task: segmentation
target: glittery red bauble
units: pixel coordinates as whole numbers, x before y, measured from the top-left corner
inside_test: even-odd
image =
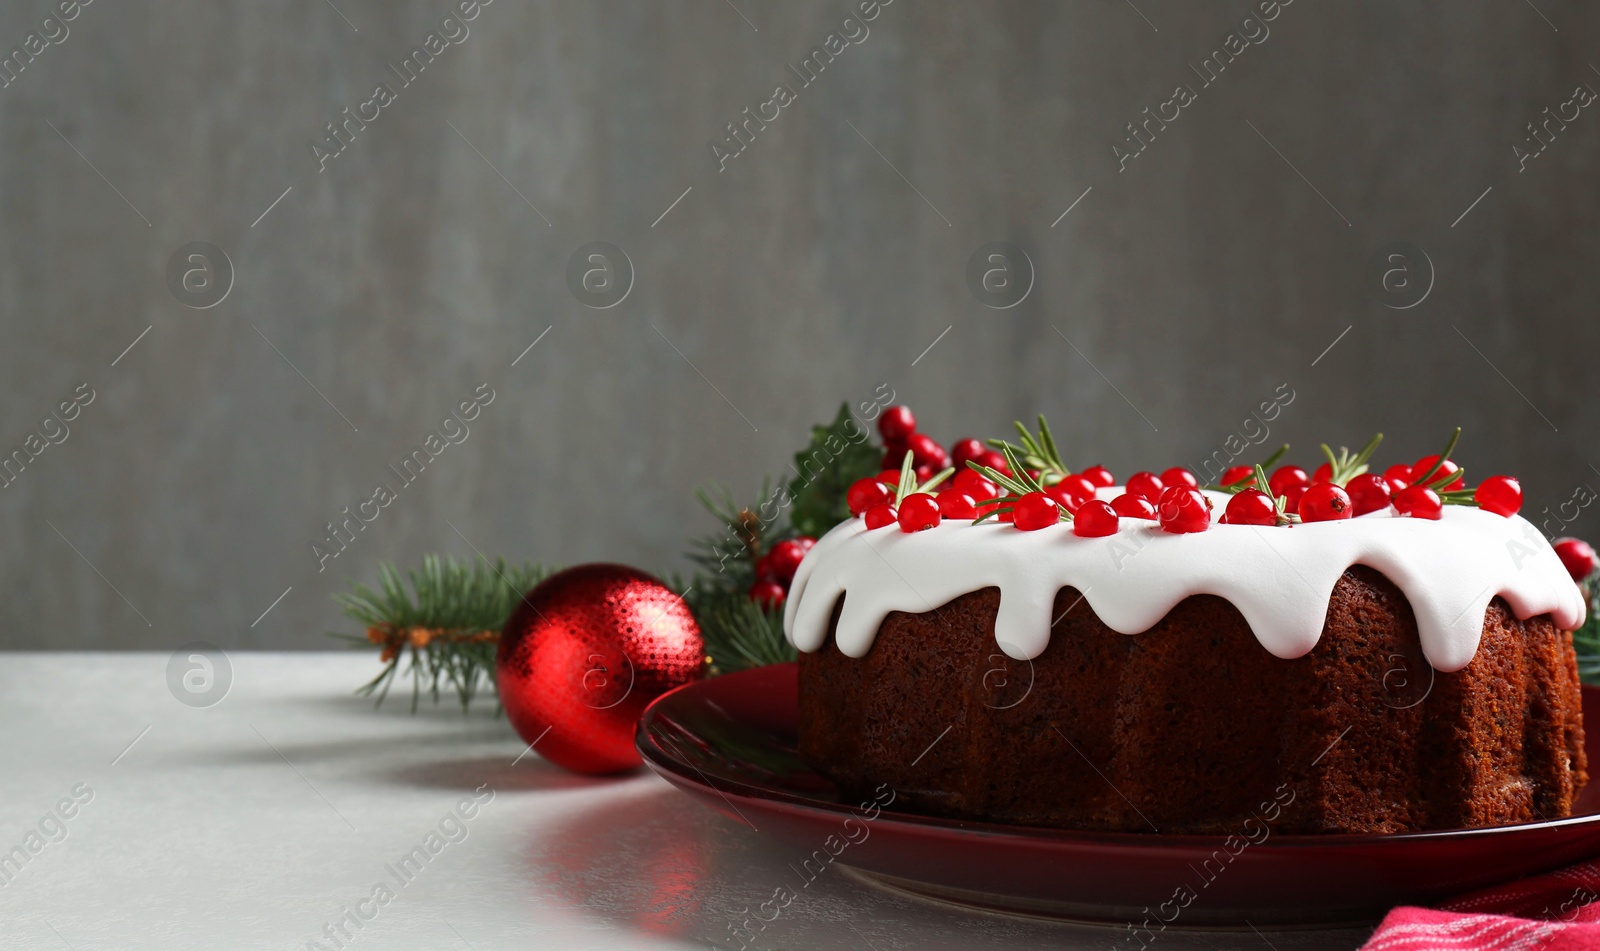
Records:
[[[502,632],[495,665],[499,694],[513,728],[542,757],[580,773],[603,774],[635,768],[641,761],[633,740],[636,723],[649,702],[666,691],[702,676],[704,649],[700,628],[682,598],[653,577],[625,565],[590,564],[567,569],[546,579],[523,598]]]

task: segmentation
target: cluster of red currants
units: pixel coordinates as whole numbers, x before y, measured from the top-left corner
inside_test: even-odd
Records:
[[[898,524],[907,533],[935,527],[945,518],[980,519],[989,515],[1029,532],[1068,520],[1078,536],[1103,537],[1117,532],[1120,518],[1149,519],[1172,534],[1205,531],[1212,523],[1213,504],[1191,471],[1177,466],[1160,473],[1137,472],[1127,478],[1122,493],[1108,502],[1098,497],[1099,491],[1116,486],[1116,478],[1099,464],[1072,475],[1058,464],[1039,463],[1048,470],[1013,473],[1005,455],[974,439],[961,439],[948,450],[916,428],[916,418],[906,406],[893,406],[880,417],[879,425],[886,447],[883,472],[857,481],[848,491],[848,508],[872,529]],[[1254,466],[1235,466],[1223,473],[1222,487],[1233,495],[1217,523],[1270,525],[1339,520],[1391,508],[1401,516],[1438,520],[1446,503],[1473,504],[1507,518],[1517,513],[1523,501],[1519,482],[1511,476],[1491,476],[1469,492],[1454,460],[1426,455],[1412,465],[1396,464],[1380,474],[1364,472],[1364,460],[1381,437],[1377,437],[1353,460],[1345,453],[1311,473],[1296,465],[1280,465],[1260,486]],[[910,452],[918,490],[905,492],[898,469]]]
[[[786,599],[789,587],[800,563],[815,543],[815,539],[807,536],[799,536],[778,542],[756,561],[756,579],[749,592],[750,599],[768,610],[780,608]]]
[[[966,469],[968,460],[1005,471],[1006,463],[1002,454],[985,446],[980,440],[973,438],[959,440],[947,450],[929,435],[916,431],[916,418],[908,406],[896,405],[887,408],[878,419],[878,426],[886,449],[882,466],[886,471],[893,470],[896,484],[906,451],[912,452],[914,472],[919,484],[931,480],[938,472],[953,466],[958,472]]]
[[[1309,474],[1300,466],[1284,465],[1275,469],[1268,479],[1268,492],[1253,486],[1236,491],[1221,520],[1229,524],[1273,525],[1285,523],[1291,515],[1303,522],[1340,520],[1393,507],[1400,516],[1439,520],[1445,503],[1439,492],[1464,493],[1464,478],[1448,478],[1461,469],[1454,461],[1431,454],[1418,459],[1413,465],[1392,464],[1382,475],[1368,472],[1348,478],[1342,485],[1334,481],[1332,466],[1326,462]],[[1519,511],[1523,500],[1520,484],[1514,477],[1499,475],[1483,480],[1473,491],[1471,500],[1480,508],[1508,518]],[[1225,472],[1221,484],[1227,489],[1255,478],[1254,468],[1236,465]]]

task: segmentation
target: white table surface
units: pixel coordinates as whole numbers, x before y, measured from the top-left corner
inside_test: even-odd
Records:
[[[0,654],[0,852],[22,844],[63,796],[94,794],[53,836],[0,890],[0,949],[303,949],[314,938],[335,949],[322,928],[386,881],[395,894],[344,946],[358,949],[737,948],[726,923],[792,875],[785,847],[707,810],[647,772],[609,781],[576,777],[531,755],[512,765],[523,747],[504,720],[447,705],[409,714],[407,693],[375,709],[350,691],[377,669],[373,655],[233,653],[231,691],[216,705],[197,709],[177,702],[167,685],[167,654]],[[759,936],[752,948],[960,949],[1111,948],[1121,935],[1111,930],[972,913],[885,893],[842,874],[824,877]],[[1163,933],[1154,948],[1351,949],[1367,935],[1360,930],[1304,933]],[[495,792],[457,842],[446,844],[414,880],[400,887],[384,868],[424,841],[462,796],[485,784]]]

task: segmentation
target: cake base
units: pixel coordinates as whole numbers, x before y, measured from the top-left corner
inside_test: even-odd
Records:
[[[865,658],[847,658],[833,642],[800,658],[800,749],[806,760],[848,792],[893,787],[903,809],[950,817],[1069,829],[1224,834],[1248,843],[1275,833],[1382,833],[1485,826],[1566,817],[1586,780],[1579,684],[1570,636],[1543,616],[1519,622],[1498,598],[1490,605],[1476,658],[1459,672],[1437,673],[1423,659],[1410,604],[1379,572],[1357,565],[1342,575],[1332,595],[1322,639],[1306,657],[1283,661],[1264,650],[1234,606],[1209,594],[1186,598],[1149,631],[1130,637],[1107,628],[1070,587],[1058,592],[1049,647],[1031,662],[1013,661],[993,641],[998,589],[974,591],[928,613],[890,613]]]

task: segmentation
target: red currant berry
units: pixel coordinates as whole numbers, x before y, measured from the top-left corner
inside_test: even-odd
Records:
[[[978,517],[978,512],[975,499],[964,491],[950,490],[939,493],[938,498],[938,508],[942,517],[953,519],[974,519]]]
[[[1285,501],[1285,512],[1289,514],[1298,514],[1301,499],[1310,487],[1302,485],[1288,487],[1283,494]]]
[[[1116,484],[1115,477],[1104,465],[1096,465],[1083,470],[1080,474],[1091,481],[1097,487],[1110,487]]]
[[[1587,543],[1579,539],[1567,537],[1556,540],[1553,544],[1554,549],[1563,564],[1575,582],[1581,582],[1588,578],[1595,570],[1600,561],[1594,549]]]
[[[959,471],[953,476],[950,485],[953,490],[971,495],[975,501],[983,501],[995,498],[999,495],[998,485],[974,470],[967,468]]]
[[[911,410],[904,405],[890,406],[883,412],[878,421],[879,432],[887,442],[906,441],[916,432],[916,420]]]
[[[1199,490],[1187,486],[1178,485],[1164,488],[1157,503],[1158,519],[1163,530],[1172,533],[1191,533],[1207,530],[1211,521],[1211,503]]]
[[[1159,499],[1164,488],[1164,484],[1160,478],[1151,473],[1142,471],[1135,473],[1128,478],[1125,488],[1127,493],[1142,496],[1154,503]]]
[[[913,493],[903,499],[897,513],[897,520],[902,530],[909,533],[925,530],[938,526],[941,520],[941,511],[938,500],[933,495],[926,493]]]
[[[1393,491],[1390,483],[1385,477],[1372,473],[1366,473],[1349,479],[1346,489],[1351,501],[1354,516],[1359,516],[1384,509],[1390,506]]]
[[[1480,508],[1505,517],[1509,517],[1519,512],[1522,502],[1522,492],[1519,481],[1513,477],[1497,475],[1484,480],[1476,489],[1474,496]]]
[[[1121,517],[1139,518],[1150,520],[1157,520],[1157,514],[1155,506],[1146,497],[1129,493],[1124,493],[1113,500],[1110,504],[1112,511]]]
[[[1409,478],[1403,480],[1392,478],[1385,476],[1383,480],[1387,483],[1390,490],[1391,497],[1409,486]]]
[[[898,515],[896,508],[890,503],[885,502],[868,509],[864,514],[865,523],[868,529],[878,529],[897,523]]]
[[[1002,453],[994,450],[986,450],[973,458],[973,461],[1008,475],[1012,474]]]
[[[1076,511],[1087,499],[1058,483],[1046,487],[1043,492],[1052,499],[1063,509],[1070,513]]]
[[[965,468],[967,461],[976,458],[980,453],[984,452],[986,447],[980,440],[973,438],[967,438],[958,441],[951,446],[949,454],[953,465],[958,468]]]
[[[760,561],[768,563],[767,577],[781,584],[787,585],[791,580],[810,547],[798,538],[778,542]]]
[[[1183,485],[1193,488],[1199,488],[1199,480],[1194,474],[1185,468],[1179,467],[1171,467],[1162,472],[1159,478],[1164,488],[1176,485]]]
[[[980,514],[986,514],[991,511],[995,512],[995,520],[1002,523],[1012,523],[1014,512],[1010,509],[1002,511],[995,511],[1000,508],[998,502],[997,504],[981,508]]]
[[[913,453],[915,466],[929,466],[936,470],[948,467],[951,459],[942,446],[930,436],[924,433],[915,433],[909,439],[907,444]]]
[[[1056,484],[1065,487],[1075,495],[1082,497],[1086,500],[1094,498],[1098,484],[1083,474],[1065,476]]]
[[[1118,516],[1110,504],[1099,500],[1092,500],[1084,503],[1075,513],[1073,523],[1073,534],[1082,537],[1104,537],[1117,533],[1119,526]]]
[[[1311,479],[1313,484],[1331,483],[1333,481],[1331,464],[1327,463],[1321,463],[1313,473]]]
[[[1227,524],[1256,525],[1276,525],[1277,515],[1274,500],[1258,489],[1248,488],[1240,491],[1229,500],[1224,514]]]
[[[1085,502],[1095,499],[1096,486],[1088,479],[1081,475],[1069,475],[1045,490],[1070,512],[1075,510]]]
[[[1226,487],[1242,482],[1248,482],[1254,478],[1254,468],[1249,466],[1233,466],[1224,471],[1220,484]]]
[[[919,485],[927,482],[941,470],[929,465],[916,465],[913,470],[914,477]]]
[[[1421,477],[1439,459],[1439,455],[1431,455],[1420,458],[1412,467],[1412,482]],[[1438,469],[1429,477],[1429,481],[1433,482],[1448,473],[1453,473],[1459,471],[1460,467],[1451,460],[1447,459],[1440,464]],[[1443,491],[1450,491],[1464,488],[1464,479],[1457,478],[1442,486]]]
[[[861,478],[853,483],[847,493],[847,502],[852,515],[859,515],[875,505],[891,501],[895,492],[876,477]]]
[[[1273,471],[1268,479],[1269,487],[1274,495],[1283,496],[1287,494],[1287,490],[1292,487],[1305,487],[1311,485],[1311,478],[1302,467],[1291,465],[1284,465]]]
[[[1353,507],[1350,497],[1344,489],[1330,482],[1320,482],[1306,489],[1298,504],[1297,512],[1304,523],[1347,519],[1353,516]]]
[[[1383,474],[1385,479],[1392,482],[1397,480],[1409,486],[1412,476],[1412,471],[1411,467],[1404,464],[1396,464],[1388,467]]]
[[[898,488],[900,477],[900,469],[897,467],[892,469],[886,468],[879,473],[875,478],[880,482],[888,486],[893,490]]]
[[[1015,504],[1012,514],[1015,526],[1020,530],[1031,531],[1042,529],[1057,523],[1060,519],[1060,507],[1058,503],[1043,492],[1030,492],[1020,497]]]
[[[1404,516],[1434,520],[1440,519],[1442,512],[1442,503],[1437,493],[1423,486],[1410,486],[1395,494],[1392,503],[1398,512]]]
[[[773,581],[757,581],[749,590],[749,598],[768,611],[782,607],[787,593],[783,586]]]

